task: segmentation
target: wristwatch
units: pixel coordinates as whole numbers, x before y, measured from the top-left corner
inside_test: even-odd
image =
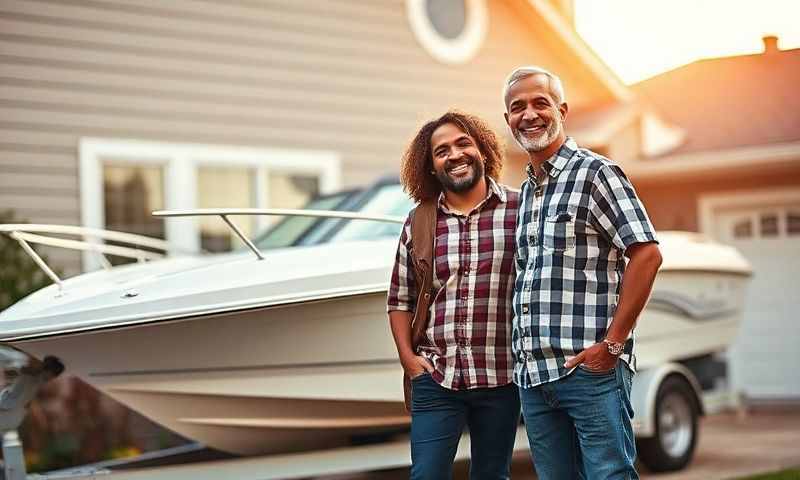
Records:
[[[624,343],[613,342],[613,341],[604,338],[603,342],[607,345],[608,353],[618,358],[623,352],[624,347]]]

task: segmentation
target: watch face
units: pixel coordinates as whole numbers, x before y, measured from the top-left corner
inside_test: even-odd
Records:
[[[607,344],[608,350],[611,355],[619,356],[623,352],[624,344],[620,343],[615,343],[607,342]]]

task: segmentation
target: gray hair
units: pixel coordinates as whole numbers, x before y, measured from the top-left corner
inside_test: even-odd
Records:
[[[566,102],[566,98],[562,82],[558,76],[543,68],[536,66],[522,66],[513,70],[506,80],[503,90],[502,98],[504,106],[507,107],[507,97],[509,89],[517,82],[525,78],[536,75],[545,75],[549,80],[549,90],[558,105]]]

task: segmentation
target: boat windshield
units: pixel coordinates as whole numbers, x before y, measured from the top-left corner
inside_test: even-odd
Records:
[[[295,245],[301,237],[309,232],[319,220],[313,217],[285,217],[255,239],[254,243],[261,249],[280,248]],[[310,210],[340,210],[347,205],[349,199],[357,195],[358,191],[350,190],[323,196],[319,196],[310,200],[303,208]]]
[[[256,245],[263,249],[359,240],[370,240],[398,237],[402,226],[398,224],[359,220],[310,218],[306,217],[291,217],[283,220],[267,231],[255,241]],[[368,189],[344,192],[313,199],[303,209],[312,209],[348,211],[404,217],[413,206],[412,200],[403,192],[400,183],[385,180]]]

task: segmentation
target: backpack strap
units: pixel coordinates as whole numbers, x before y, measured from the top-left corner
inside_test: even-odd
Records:
[[[411,254],[414,266],[416,283],[418,288],[418,296],[411,326],[412,332],[412,347],[415,351],[422,340],[427,329],[429,309],[432,300],[433,256],[438,207],[438,201],[434,199],[420,203],[412,212],[411,225],[412,247]]]

